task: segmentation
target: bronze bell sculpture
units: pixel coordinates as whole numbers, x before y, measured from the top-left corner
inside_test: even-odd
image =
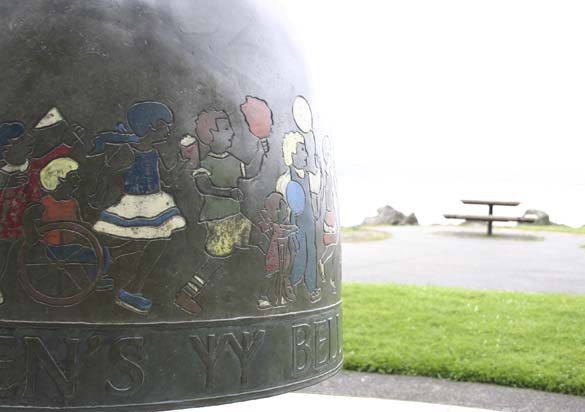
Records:
[[[335,373],[342,366],[340,303],[341,283],[340,238],[332,147],[299,56],[275,13],[266,13],[261,2],[197,0],[0,0],[0,365],[0,410],[64,411],[165,410],[224,403],[282,393],[315,383]]]

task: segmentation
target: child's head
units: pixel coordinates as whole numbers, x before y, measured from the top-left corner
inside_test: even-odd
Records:
[[[59,192],[63,194],[70,195],[79,187],[80,178],[77,172],[79,168],[79,164],[74,160],[70,158],[57,158],[48,163],[41,171],[40,176],[41,184],[43,189],[48,192]]]
[[[134,133],[141,138],[141,143],[156,143],[166,140],[170,132],[170,127],[172,126],[174,118],[171,109],[165,104],[158,102],[139,102],[130,107],[127,114],[128,122]]]
[[[289,213],[289,209],[285,199],[281,194],[277,192],[273,192],[266,198],[263,213],[267,220],[273,223],[279,223],[283,224],[288,222]]]
[[[304,136],[297,132],[289,132],[284,135],[283,144],[283,153],[284,161],[286,166],[293,166],[298,169],[302,169],[306,168],[308,158],[306,149]]]
[[[130,107],[127,114],[128,122],[134,134],[128,132],[123,123],[118,123],[116,132],[107,132],[101,133],[94,139],[95,146],[90,155],[98,155],[104,153],[108,144],[131,144],[143,148],[140,150],[150,150],[153,144],[164,141],[168,138],[173,121],[173,114],[170,108],[164,104],[159,102],[139,102]]]
[[[228,115],[223,111],[203,111],[198,116],[195,122],[196,124],[196,134],[201,142],[209,146],[214,153],[225,153],[232,145],[234,134]]]
[[[4,123],[0,124],[0,161],[3,160],[8,163],[14,165],[21,165],[26,162],[31,152],[31,148],[24,134],[25,132],[25,126],[20,122],[12,122],[10,123]]]

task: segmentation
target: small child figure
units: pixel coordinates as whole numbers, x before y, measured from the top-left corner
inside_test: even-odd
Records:
[[[25,209],[30,197],[27,185],[29,178],[31,146],[25,137],[25,126],[20,122],[0,123],[0,280],[4,274],[8,264],[10,252],[16,240],[23,232],[22,221]],[[0,289],[0,305],[4,304],[4,295]]]
[[[335,179],[333,150],[332,143],[329,137],[325,136],[323,140],[323,155],[324,165],[322,177],[323,182],[321,194],[323,198],[322,202],[325,208],[325,212],[323,220],[323,243],[325,248],[318,262],[318,266],[322,281],[327,281],[327,275],[325,267],[328,261],[335,261],[338,259],[337,252],[340,239],[340,235],[337,211],[336,183]],[[328,279],[333,293],[336,293],[337,283],[332,272]]]
[[[83,222],[79,205],[74,196],[75,192],[79,189],[80,179],[78,172],[79,164],[71,158],[57,158],[48,163],[40,172],[41,185],[45,194],[40,201],[44,208],[41,219],[41,223],[62,222]],[[44,234],[43,240],[48,249],[48,256],[53,259],[60,260],[67,260],[74,259],[76,263],[94,263],[98,260],[95,252],[90,248],[76,244],[76,234],[60,231],[49,231]],[[112,259],[109,248],[104,247],[104,272],[97,283],[96,291],[113,290],[113,279],[107,275]]]
[[[196,119],[196,133],[199,141],[206,150],[198,150],[201,156],[199,168],[193,172],[194,183],[198,190],[203,195],[204,201],[199,217],[199,222],[205,225],[206,229],[205,251],[207,255],[190,279],[177,293],[175,303],[180,309],[189,314],[194,315],[203,311],[197,300],[199,295],[212,276],[223,269],[224,261],[237,249],[246,249],[250,247],[257,247],[264,250],[268,240],[248,218],[242,213],[241,204],[244,200],[244,192],[239,188],[241,181],[254,178],[260,171],[266,155],[259,140],[254,158],[247,163],[241,160],[232,153],[232,145],[236,135],[232,127],[228,114],[224,111],[202,111]]]
[[[130,131],[125,131],[124,125],[119,125],[116,131],[102,133],[94,139],[95,146],[90,156],[104,156],[107,146],[112,145],[129,149],[131,156],[124,165],[118,164],[115,167],[105,158],[103,173],[109,177],[102,180],[100,187],[106,191],[108,182],[117,176],[123,177],[123,193],[120,198],[102,210],[98,221],[94,224],[93,229],[100,234],[105,242],[122,239],[127,241],[127,249],[138,255],[138,264],[133,267],[126,285],[118,289],[116,303],[123,308],[141,315],[147,315],[152,307],[152,300],[142,294],[147,280],[158,269],[157,264],[167,247],[175,232],[186,228],[186,223],[172,195],[163,190],[163,186],[168,186],[176,172],[177,168],[168,168],[162,159],[160,145],[169,143],[174,122],[174,114],[165,103],[154,101],[137,102],[128,109],[127,116]],[[122,253],[121,248],[117,248],[116,253]]]
[[[296,248],[292,235],[299,229],[290,223],[288,206],[283,196],[279,192],[274,192],[267,197],[264,208],[261,212],[262,220],[259,224],[260,228],[270,239],[265,265],[267,284],[262,289],[258,304],[259,309],[283,306],[295,300],[294,292],[289,279]]]
[[[44,119],[39,122],[33,131],[28,132],[24,124],[18,121],[0,123],[0,281],[6,272],[12,251],[17,239],[25,233],[24,226],[25,211],[29,205],[39,203],[42,196],[42,190],[39,178],[40,171],[52,160],[58,157],[68,156],[72,150],[72,146],[85,134],[84,128],[77,124],[69,125],[54,108]],[[4,298],[0,290],[0,306],[3,302]]]

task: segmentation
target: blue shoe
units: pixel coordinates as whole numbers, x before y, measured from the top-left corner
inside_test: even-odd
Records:
[[[132,311],[139,314],[144,315],[148,314],[152,306],[152,302],[138,293],[131,293],[121,289],[118,293],[116,300],[116,304],[124,308]]]

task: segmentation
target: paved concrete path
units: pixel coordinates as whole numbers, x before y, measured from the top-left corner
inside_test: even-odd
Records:
[[[279,396],[240,403],[188,410],[188,411],[223,412],[239,412],[243,411],[266,412],[296,412],[303,411],[310,412],[314,411],[335,412],[358,411],[381,412],[496,412],[485,410],[446,405],[380,399],[308,394],[304,393],[289,393]]]
[[[343,244],[343,281],[376,282],[390,282],[406,284],[437,285],[487,290],[504,290],[585,294],[585,250],[579,246],[585,245],[585,236],[559,233],[531,232],[495,228],[495,233],[502,237],[490,238],[476,235],[486,232],[484,228],[444,227],[393,227],[388,229],[392,234],[392,238],[382,241]],[[531,237],[544,237],[542,241],[517,240]]]
[[[360,397],[370,397],[448,405],[456,405],[468,407],[482,408],[504,412],[585,412],[585,397],[570,396],[530,390],[491,385],[457,382],[428,378],[388,375],[342,371],[335,376],[317,385],[301,390],[307,393],[311,393]]]

